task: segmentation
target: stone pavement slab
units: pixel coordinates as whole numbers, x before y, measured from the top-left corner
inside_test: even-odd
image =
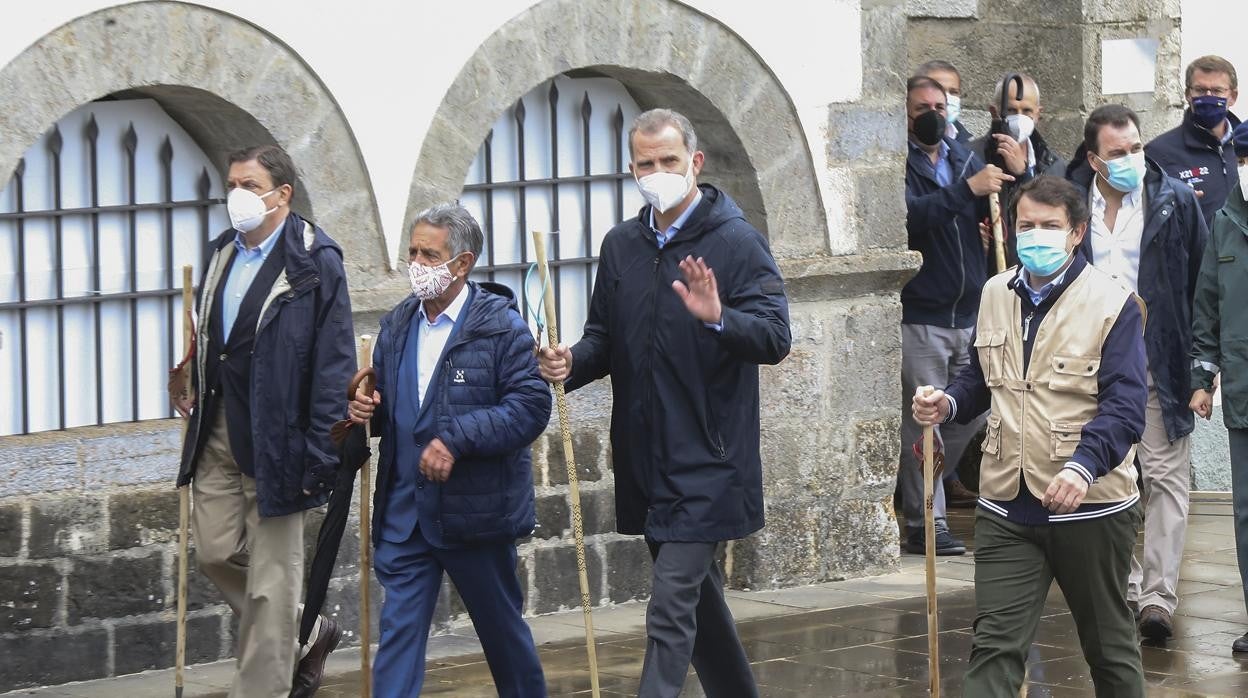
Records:
[[[762,695],[782,697],[879,696],[927,696],[926,597],[922,557],[903,554],[900,573],[788,589],[755,591],[729,590],[727,594]],[[1248,628],[1234,551],[1229,503],[1195,504],[1180,581],[1181,601],[1175,617],[1175,637],[1164,646],[1142,646],[1149,697],[1248,696],[1248,660],[1230,655],[1229,644]],[[1052,588],[1029,656],[1027,696],[1094,696],[1075,628],[1059,588]],[[971,630],[975,613],[973,588],[974,558],[971,554],[937,561],[942,693],[960,696],[971,647]],[[635,696],[645,646],[645,602],[633,602],[594,611],[602,696]],[[575,610],[530,619],[552,696],[588,696],[590,689],[581,612]],[[497,695],[471,625],[430,639],[425,695],[469,697]],[[4,694],[50,698],[162,698],[170,695],[173,671],[157,671],[114,679]],[[346,698],[358,695],[359,650],[345,650],[331,655],[321,698]],[[188,668],[186,698],[224,698],[234,668],[227,662]],[[951,512],[951,527],[972,546],[973,513]],[[703,696],[693,672],[683,695]]]

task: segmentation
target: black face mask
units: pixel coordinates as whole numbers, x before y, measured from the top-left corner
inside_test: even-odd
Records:
[[[945,115],[933,110],[924,113],[914,119],[913,126],[913,134],[919,142],[928,146],[934,146],[940,143],[944,136],[947,128]]]

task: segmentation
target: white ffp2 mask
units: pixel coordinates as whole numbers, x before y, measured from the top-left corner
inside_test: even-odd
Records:
[[[261,196],[242,188],[234,188],[227,194],[227,210],[233,227],[243,233],[251,232],[260,226],[266,215],[278,208],[267,209],[263,199],[278,190],[274,189]]]

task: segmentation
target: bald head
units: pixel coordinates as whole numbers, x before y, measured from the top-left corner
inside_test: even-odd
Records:
[[[998,81],[995,86],[992,101],[989,106],[989,110],[994,117],[1004,118],[1012,114],[1020,114],[1027,115],[1037,122],[1041,111],[1039,86],[1030,75],[1020,74],[1023,84],[1023,98],[1017,100],[1016,85],[1012,80],[1007,87],[1004,83],[1004,79]],[[998,114],[998,108],[1001,103],[1002,91],[1008,87],[1006,114]]]

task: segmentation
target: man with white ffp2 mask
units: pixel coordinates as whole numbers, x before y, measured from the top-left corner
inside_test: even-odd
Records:
[[[784,284],[765,239],[728,195],[712,185],[696,183],[705,159],[689,119],[669,109],[654,109],[638,115],[629,131],[630,169],[647,204],[636,216],[617,225],[604,237],[584,337],[572,347],[542,348],[538,363],[544,378],[573,390],[610,374],[612,385],[612,444],[617,526],[620,533],[645,536],[654,562],[647,620],[647,643],[638,694],[649,698],[674,698],[681,694],[691,662],[706,696],[757,697],[758,690],[726,600],[717,554],[725,541],[740,539],[762,528],[764,522],[759,410],[759,364],[776,364],[788,354],[791,338]]]
[[[1148,397],[1145,428],[1138,449],[1145,509],[1144,550],[1142,560],[1133,559],[1127,600],[1138,609],[1140,632],[1144,638],[1162,642],[1173,633],[1172,616],[1178,604],[1177,585],[1187,519],[1190,478],[1189,436],[1195,427],[1189,406],[1193,300],[1198,272],[1209,231],[1193,189],[1165,174],[1145,156],[1137,115],[1125,106],[1112,104],[1094,109],[1085,124],[1084,139],[1067,175],[1084,192],[1091,212],[1089,228],[1081,247],[1090,262],[1142,297],[1149,311],[1145,329],[1148,370]]]
[[[1004,119],[1009,130],[1009,134],[989,134],[972,142],[970,149],[986,162],[993,162],[996,155],[1005,164],[1005,170],[1016,177],[1016,181],[1004,184],[1000,195],[1003,227],[1007,238],[1005,248],[1008,267],[1017,265],[1016,245],[1010,234],[1015,226],[1009,215],[1009,204],[1019,186],[1035,177],[1046,174],[1060,177],[1064,176],[1067,166],[1066,160],[1052,150],[1037,128],[1042,116],[1040,90],[1035,80],[1029,75],[1021,74],[1023,85],[1022,98],[1018,97],[1016,84],[1011,81],[1008,86],[998,81],[988,109],[992,116]],[[1007,87],[1005,113],[998,115],[1003,91]]]
[[[297,646],[298,608],[303,580],[305,510],[325,504],[336,475],[338,456],[329,436],[330,427],[347,413],[339,397],[355,370],[352,321],[341,248],[320,229],[290,210],[297,174],[290,156],[275,145],[246,148],[229,155],[227,207],[232,227],[213,242],[197,300],[198,326],[191,400],[175,399],[175,408],[189,419],[178,485],[191,483],[193,495],[192,525],[198,566],[220,591],[239,619],[238,661],[230,698],[303,698],[316,693],[326,660],[342,633],[333,619],[320,616],[306,646]]]

